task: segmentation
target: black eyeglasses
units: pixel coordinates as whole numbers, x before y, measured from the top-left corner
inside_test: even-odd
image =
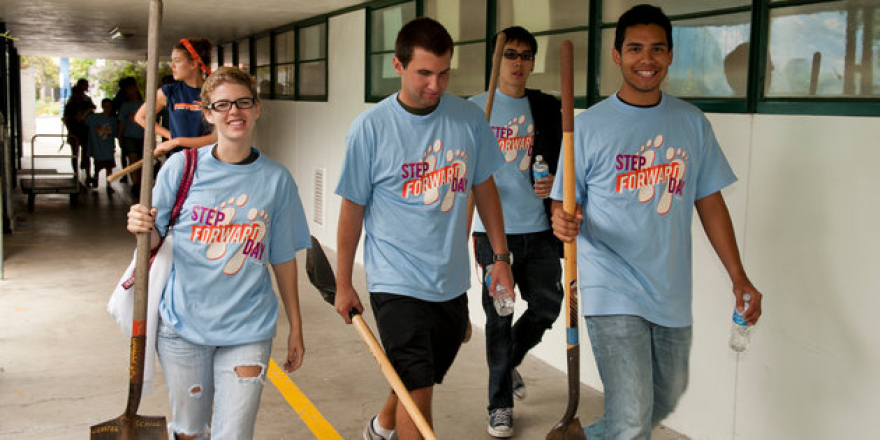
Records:
[[[533,53],[528,51],[524,52],[518,52],[512,49],[508,49],[510,50],[506,50],[502,53],[503,57],[509,60],[516,60],[518,57],[524,61],[530,61],[534,60],[535,56]]]
[[[234,101],[224,100],[219,100],[212,103],[207,106],[208,109],[219,112],[226,112],[231,110],[233,104],[241,110],[249,109],[254,107],[257,101],[256,98],[251,97],[249,98],[242,98]]]

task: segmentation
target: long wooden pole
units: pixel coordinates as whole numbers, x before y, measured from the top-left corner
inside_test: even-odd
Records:
[[[151,246],[151,232],[137,233],[135,296],[132,329],[132,340],[130,370],[130,383],[138,388],[137,396],[130,396],[128,414],[135,414],[140,400],[140,391],[143,385],[144,359],[146,340],[147,297],[148,293],[149,265]],[[144,160],[140,201],[144,206],[151,207],[151,195],[153,183],[153,152],[155,140],[156,104],[156,90],[158,83],[158,45],[163,4],[161,0],[151,0],[147,58],[147,77],[146,90],[153,93],[147,93],[146,110],[146,125],[143,149]]]

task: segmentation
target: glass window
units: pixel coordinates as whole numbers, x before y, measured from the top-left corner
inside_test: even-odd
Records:
[[[298,46],[297,60],[298,64],[297,93],[298,98],[303,99],[307,98],[326,99],[327,95],[327,33],[327,26],[326,21],[318,24],[303,27],[298,30]]]
[[[486,0],[424,0],[424,15],[438,21],[445,27],[452,37],[454,42],[474,40],[483,40],[486,35],[486,17],[487,11]]]
[[[302,61],[320,59],[326,58],[326,23],[301,28],[299,31],[299,59]]]
[[[397,34],[404,24],[415,18],[416,14],[416,5],[414,0],[382,8],[368,10],[368,18],[370,26],[368,31],[370,52],[367,58],[367,93],[369,101],[377,101],[397,91],[400,85],[399,78],[393,68],[394,46]]]
[[[220,46],[213,46],[211,52],[210,68],[212,72],[217,70],[220,57],[220,50],[221,52]]]
[[[222,47],[223,63],[222,65],[231,67],[234,66],[233,59],[233,43],[228,43],[221,46]]]
[[[486,82],[486,72],[491,64],[491,60],[487,60],[485,39],[486,35],[486,20],[487,6],[485,0],[425,0],[425,15],[438,21],[447,29],[451,36],[455,45],[451,62],[451,77],[445,92],[463,96],[477,95],[485,90]]]
[[[745,98],[747,88],[750,28],[751,16],[749,12],[725,14],[690,20],[673,21],[673,60],[663,87],[666,92],[674,96],[685,98]],[[607,96],[613,94],[622,86],[622,78],[619,68],[612,60],[612,50],[614,46],[615,28],[606,28],[602,34],[602,41],[600,95]]]
[[[295,31],[291,30],[283,32],[274,35],[275,45],[275,62],[272,66],[275,75],[274,92],[273,98],[293,98],[295,95]]]
[[[294,52],[295,48],[294,43],[294,30],[283,32],[275,35],[275,49],[276,63],[281,64],[290,63],[294,62]]]
[[[566,39],[572,41],[574,52],[574,92],[577,97],[586,96],[587,86],[587,26],[589,19],[589,1],[573,0],[497,0],[497,31],[515,25],[521,26],[535,34],[538,46],[533,71],[528,81],[528,87],[540,89],[544,92],[560,96],[561,92],[560,65],[560,44]]]
[[[254,48],[257,88],[261,98],[272,98],[271,57],[271,36],[268,35],[254,39]]]
[[[656,2],[656,5],[661,7],[664,13],[671,17],[678,15],[698,13],[708,11],[715,11],[729,8],[744,7],[751,6],[752,0],[703,0],[699,1],[687,0],[665,0],[661,2]],[[647,3],[643,0],[604,0],[602,6],[602,18],[603,22],[616,23],[621,15],[634,6],[640,4]]]
[[[486,90],[485,78],[486,66],[486,43],[478,43],[476,44],[471,44],[455,46],[451,63],[451,74],[449,82],[447,86],[446,93],[450,93],[462,96],[471,96],[481,93]]]
[[[589,19],[589,1],[579,0],[497,0],[497,29],[501,30],[511,26],[521,26],[534,33],[567,28],[586,27]]]
[[[250,41],[249,39],[245,39],[237,43],[237,49],[238,47],[237,55],[238,53],[237,59],[238,67],[246,72],[251,73]]]
[[[558,97],[561,96],[561,69],[559,56],[561,43],[565,40],[569,40],[573,43],[574,65],[574,93],[576,97],[586,96],[587,78],[587,31],[582,31],[565,33],[537,36],[538,50],[535,59],[534,69],[528,81],[528,87],[540,89],[546,93],[552,94]]]
[[[258,93],[261,98],[270,98],[272,89],[271,72],[270,66],[262,66],[256,68],[255,81],[256,79],[257,89]]]
[[[880,95],[880,79],[875,72],[880,72],[880,54],[877,49],[880,35],[880,11],[875,2],[853,1],[841,1],[777,8],[771,10],[767,70],[768,75],[764,85],[765,95],[769,97],[847,97],[875,97]]]

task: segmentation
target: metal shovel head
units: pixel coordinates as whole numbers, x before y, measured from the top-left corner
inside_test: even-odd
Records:
[[[335,301],[335,296],[337,289],[333,270],[325,253],[319,241],[313,236],[311,236],[311,247],[307,250],[306,265],[306,271],[310,281],[319,291],[326,302],[333,305]]]
[[[568,422],[561,422],[554,427],[547,436],[545,440],[586,440],[586,436],[577,416]]]
[[[128,416],[123,415],[115,419],[96,425],[90,427],[90,436],[91,440],[114,440],[118,439],[147,440],[167,440],[168,438],[166,419],[162,416],[138,416],[140,415]]]

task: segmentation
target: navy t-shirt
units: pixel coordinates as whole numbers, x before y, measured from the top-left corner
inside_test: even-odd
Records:
[[[166,108],[169,114],[170,123],[169,127],[172,138],[183,137],[198,137],[207,135],[211,133],[211,127],[204,118],[202,112],[200,96],[201,89],[188,86],[183,80],[174,83],[163,85],[162,90],[166,98]],[[180,151],[183,147],[177,147],[172,152]]]

